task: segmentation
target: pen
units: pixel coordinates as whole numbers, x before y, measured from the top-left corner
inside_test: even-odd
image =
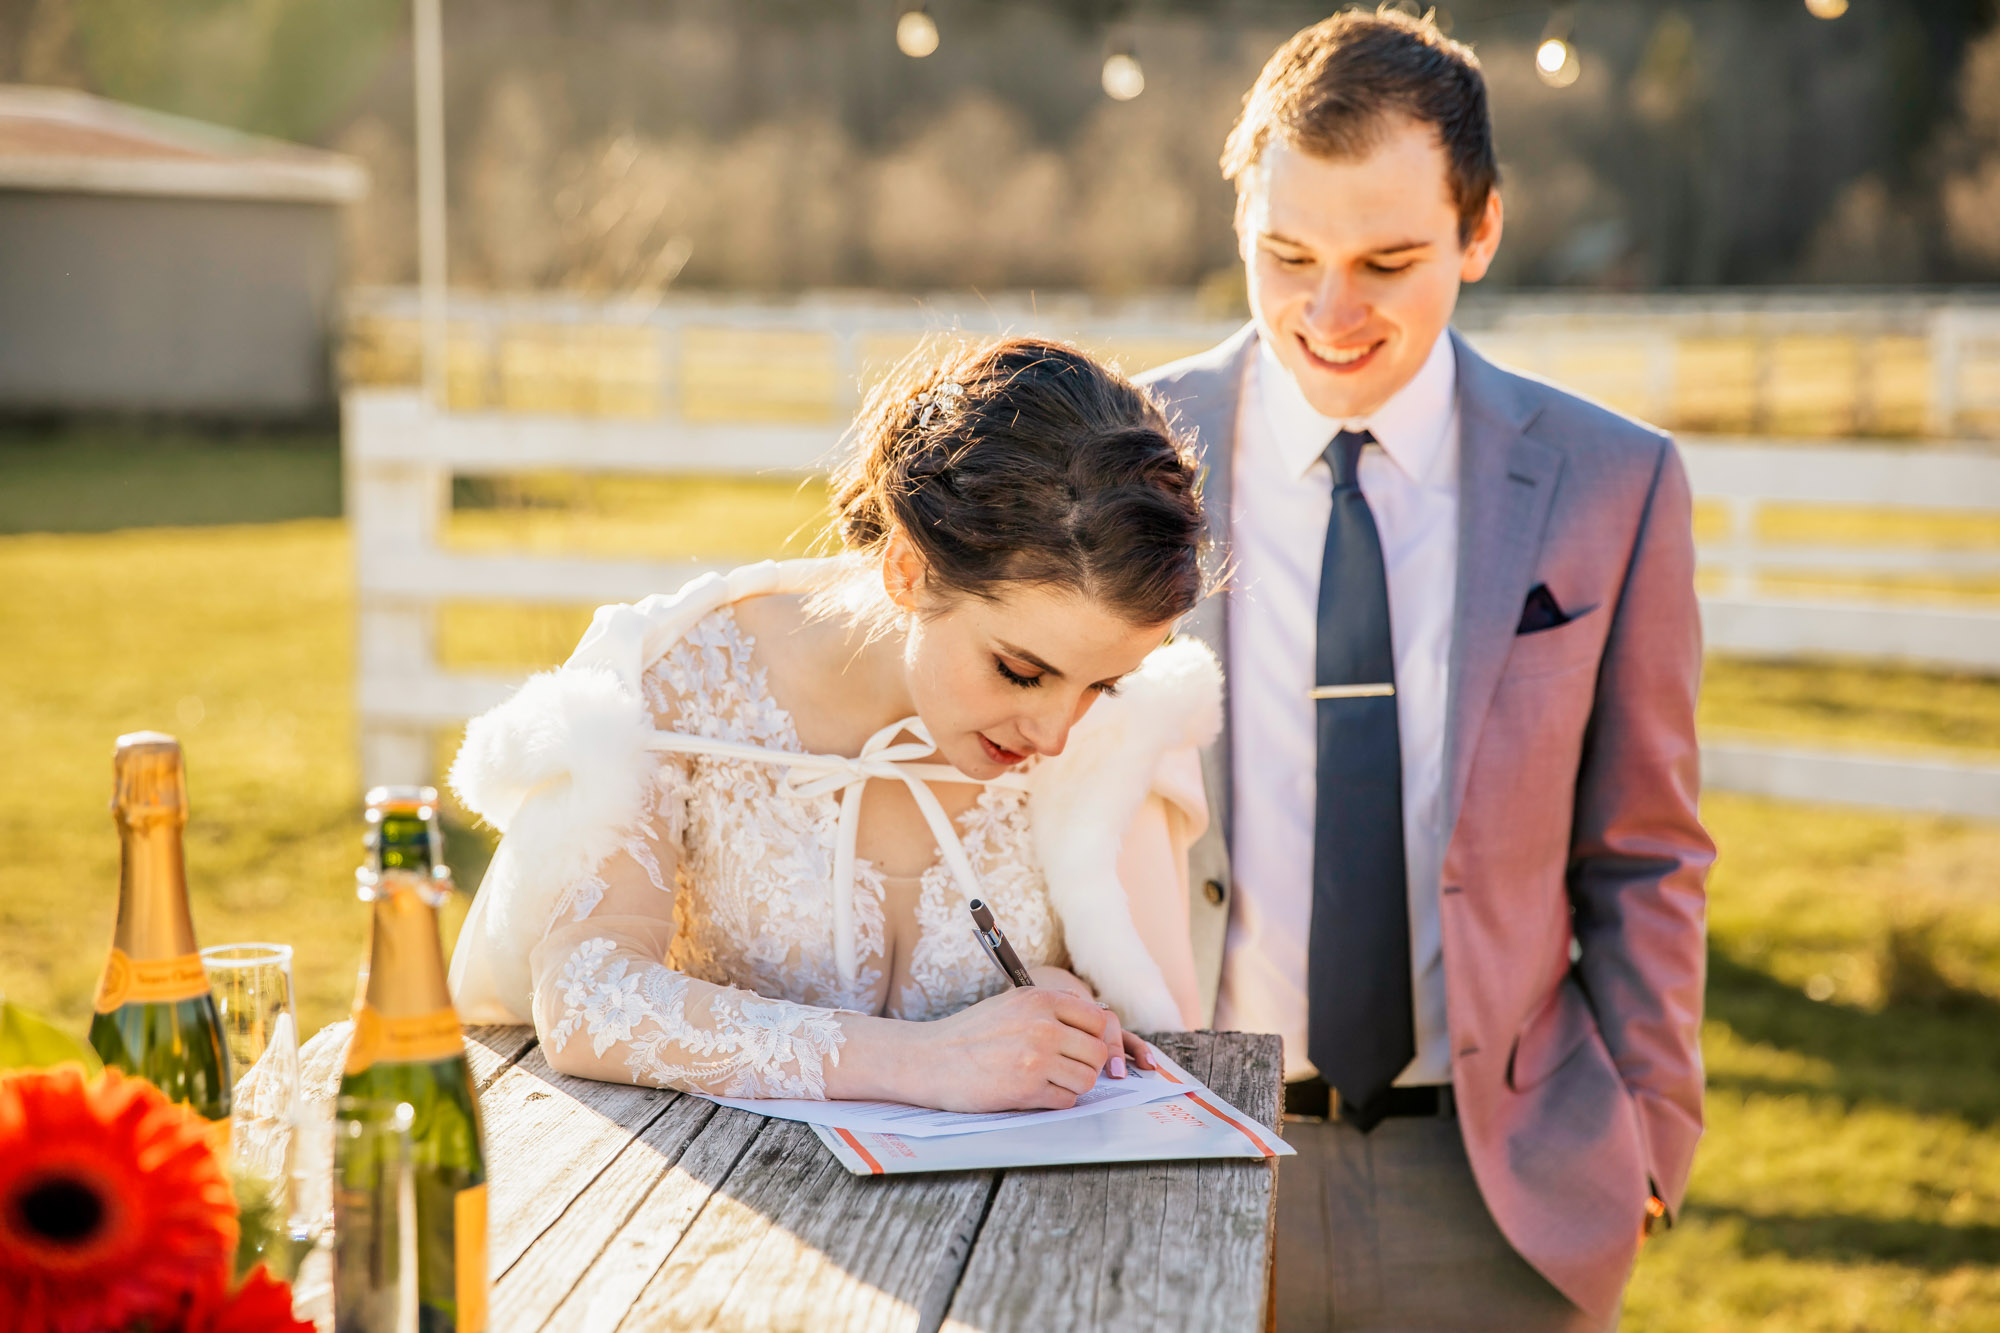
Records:
[[[991,912],[980,899],[973,899],[969,904],[976,935],[987,954],[1015,987],[1031,987],[1033,983],[1014,949],[999,928]]]

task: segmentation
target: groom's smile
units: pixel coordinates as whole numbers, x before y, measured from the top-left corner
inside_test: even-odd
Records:
[[[1301,333],[1298,337],[1308,356],[1319,362],[1331,373],[1354,373],[1365,367],[1376,353],[1388,343],[1386,338],[1344,346],[1321,342]]]
[[[1322,157],[1281,141],[1272,143],[1242,181],[1238,226],[1253,311],[1262,337],[1322,416],[1353,420],[1372,413],[1414,376],[1452,316],[1461,282],[1482,278],[1500,239],[1500,208],[1496,191],[1480,224],[1461,241],[1460,212],[1451,195],[1447,157],[1432,126],[1393,117],[1384,121],[1349,157]]]

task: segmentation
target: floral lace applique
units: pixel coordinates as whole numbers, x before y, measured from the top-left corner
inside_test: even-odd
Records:
[[[1026,793],[991,786],[955,821],[968,856],[980,874],[984,897],[1008,939],[1028,967],[1064,962],[1060,927],[1040,871],[1023,851],[1031,842]],[[943,861],[933,864],[922,876],[916,910],[919,936],[910,954],[907,983],[900,987],[895,1008],[898,1017],[922,1020],[941,1018],[1004,989],[1006,984],[969,929],[968,899]]]
[[[661,1085],[698,1088],[719,1096],[825,1098],[824,1066],[836,1063],[844,1035],[835,1016],[825,1010],[728,990],[717,990],[703,1000],[699,1018],[688,1014],[690,979],[656,963],[634,974],[611,938],[584,940],[565,963],[560,984],[561,1017],[547,1037],[559,1053],[580,1027],[588,1034],[597,1057],[621,1043],[635,1084],[642,1076]]]
[[[559,898],[552,915],[552,922],[561,919],[566,911],[573,922],[583,922],[601,903],[608,887],[601,867],[585,877]],[[645,873],[653,887],[664,893],[672,893],[673,889],[664,876],[654,844],[655,830],[648,829],[628,835],[620,841],[620,849],[631,862]],[[664,842],[670,830],[677,839],[679,826],[685,820],[685,799],[675,784],[678,776],[662,771],[656,787],[655,816],[662,822],[657,832]]]

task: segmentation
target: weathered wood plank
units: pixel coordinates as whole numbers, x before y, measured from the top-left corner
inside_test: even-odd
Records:
[[[1267,1162],[1206,1161],[1061,1168],[1009,1172],[1001,1183],[944,1327],[962,1333],[1044,1328],[1254,1330],[1263,1323],[1275,1175]],[[1276,1039],[1200,1032],[1155,1038],[1164,1050],[1224,1097],[1268,1124],[1277,1117]],[[1050,1272],[1064,1273],[1063,1282],[1047,1281]]]
[[[1275,1132],[1279,1129],[1282,1094],[1282,1039],[1275,1035],[1232,1032],[1159,1033],[1149,1038],[1176,1060],[1186,1064],[1189,1058],[1206,1059],[1209,1063],[1199,1074],[1218,1094]],[[1193,1056],[1194,1050],[1206,1050],[1205,1056]]]
[[[496,1078],[524,1056],[537,1042],[533,1026],[469,1026],[464,1033],[468,1060],[472,1073],[475,1090],[482,1091]]]
[[[554,1333],[613,1333],[767,1121],[744,1111],[717,1107],[699,1098],[685,1096],[600,1178],[596,1189],[577,1200],[571,1213],[590,1207],[615,1210],[625,1191],[647,1176],[651,1180],[636,1207],[616,1226],[612,1238],[592,1253],[589,1232],[556,1230],[545,1237],[523,1262],[568,1263],[574,1284],[542,1326]],[[675,1135],[692,1127],[692,1135],[671,1165],[662,1165],[664,1155],[675,1150]],[[574,1236],[578,1242],[565,1254],[564,1242]]]
[[[525,1028],[470,1032],[494,1166],[494,1333],[683,1329],[757,1330],[932,1329],[1257,1329],[1262,1323],[1274,1192],[1269,1164],[1228,1161],[1136,1165],[865,1179],[847,1174],[803,1126],[714,1107],[698,1098],[555,1076]],[[1280,1053],[1276,1039],[1204,1032],[1155,1039],[1220,1094],[1269,1126],[1278,1120]]]
[[[558,1219],[533,1239],[518,1259],[497,1275],[491,1304],[493,1333],[523,1333],[540,1329],[579,1285],[593,1298],[612,1285],[593,1271],[615,1239],[621,1241],[620,1249],[643,1248],[660,1234],[657,1225],[633,1224],[633,1216],[704,1128],[717,1108],[700,1098],[674,1094],[664,1104],[663,1108],[570,1202]],[[619,1314],[667,1252],[663,1246],[646,1272],[624,1288]],[[685,1210],[690,1218],[699,1207],[698,1199]]]
[[[1271,1231],[1275,1218],[1277,1162],[1212,1160],[1181,1164],[1171,1214],[1191,1221],[1161,1228],[1156,1264],[1157,1288],[1151,1298],[1157,1310],[1212,1309],[1219,1313],[1211,1328],[1262,1329],[1272,1261]],[[1184,1059],[1176,1041],[1161,1044],[1222,1097],[1275,1131],[1281,1096],[1281,1042],[1276,1036],[1223,1033],[1210,1035]]]
[[[994,1185],[992,1172],[868,1179],[849,1174],[803,1124],[769,1121],[650,1282],[620,1328],[624,1330],[708,1329],[763,1333],[819,1333],[823,1330],[918,1330],[944,1305]]]
[[[503,1274],[646,1125],[655,1119],[678,1094],[657,1088],[615,1084],[560,1075],[550,1068],[539,1045],[494,1080],[480,1096],[491,1182],[489,1261],[491,1271]]]

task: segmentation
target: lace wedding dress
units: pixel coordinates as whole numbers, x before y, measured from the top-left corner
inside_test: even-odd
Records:
[[[1070,966],[1136,1027],[1183,1027],[1190,1011],[1192,961],[1162,918],[1185,915],[1185,850],[1206,819],[1194,752],[1219,722],[1219,673],[1203,647],[1180,642],[1158,651],[1076,728],[1068,750],[981,785],[936,760],[929,735],[915,717],[881,730],[853,758],[806,753],[791,715],[774,699],[732,603],[762,593],[802,590],[837,572],[830,561],[753,566],[632,607],[606,608],[566,667],[533,680],[512,700],[474,723],[451,779],[463,802],[506,832],[452,959],[452,990],[466,1021],[533,1021],[556,1067],[570,1073],[731,1096],[821,1097],[843,1041],[839,1012],[931,1021],[1006,986],[972,933],[967,901],[984,898],[1026,964]],[[869,781],[903,782],[924,814],[939,855],[921,875],[889,876],[853,851],[862,793]]]
[[[825,1064],[837,1059],[841,1035],[833,1010],[919,1020],[941,1018],[1006,986],[969,927],[968,895],[942,857],[921,875],[896,880],[857,860],[851,876],[856,964],[847,976],[837,962],[834,879],[842,799],[834,791],[801,797],[783,791],[789,771],[770,762],[694,752],[665,756],[657,772],[651,814],[609,860],[562,895],[550,931],[531,954],[535,1021],[554,1057],[578,1042],[591,1051],[562,1061],[572,1071],[732,1096],[823,1097]],[[791,716],[774,701],[731,608],[708,614],[645,673],[642,686],[658,730],[803,755]],[[1024,786],[992,785],[958,816],[955,830],[991,909],[1028,966],[1066,963],[1061,930],[1033,855]],[[888,940],[910,939],[907,956],[891,958]]]

